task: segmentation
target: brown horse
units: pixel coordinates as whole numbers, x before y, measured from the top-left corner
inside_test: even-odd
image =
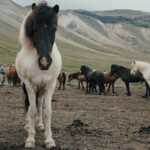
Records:
[[[119,78],[119,75],[115,73],[111,76],[111,72],[104,72],[104,76],[105,84],[109,84],[107,91],[108,94],[111,86],[112,86],[112,93],[115,93],[114,89],[114,85],[115,81]]]
[[[70,74],[68,77],[68,82],[69,82],[74,79],[78,80],[78,89],[80,89],[80,83],[81,83],[83,90],[84,88],[83,81],[87,81],[86,80],[84,75],[81,75],[81,72],[77,72],[77,73]]]
[[[16,71],[16,70],[15,66],[8,66],[6,69],[6,73],[5,73],[8,81],[8,85],[9,83],[11,87],[13,87],[17,85],[18,84],[20,84],[20,80]]]
[[[59,91],[61,89],[61,85],[63,85],[63,90],[65,90],[66,76],[67,75],[63,72],[60,72],[58,77],[59,85],[59,89],[58,87]]]

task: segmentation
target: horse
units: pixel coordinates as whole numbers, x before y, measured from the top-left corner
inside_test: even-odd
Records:
[[[8,85],[9,83],[11,87],[13,87],[17,85],[18,84],[22,84],[20,82],[20,78],[18,76],[15,66],[8,66],[6,69],[6,70],[5,74],[8,82]]]
[[[115,95],[114,86],[115,81],[119,78],[119,75],[115,73],[112,75],[111,76],[111,72],[104,72],[103,75],[104,73],[104,78],[105,84],[110,84],[108,86],[107,93],[109,93],[110,88],[112,85],[112,94],[113,92]]]
[[[85,76],[80,74],[82,73],[80,72],[75,73],[69,74],[68,78],[68,82],[71,82],[71,80],[76,79],[78,80],[78,89],[80,89],[80,83],[82,85],[82,89],[84,89],[83,81],[86,81]]]
[[[59,88],[58,88],[60,91],[61,87],[61,83],[63,86],[63,90],[65,90],[66,76],[67,75],[63,72],[60,72],[58,78],[59,84]]]
[[[145,82],[145,84],[148,91],[149,87],[147,83],[140,72],[138,72],[138,73],[134,75],[130,73],[131,71],[130,69],[123,66],[118,65],[114,64],[112,64],[111,67],[111,76],[114,74],[118,74],[119,77],[121,77],[122,81],[125,83],[127,92],[127,96],[130,96],[131,94],[129,85],[130,81],[131,83],[140,82]],[[146,94],[145,95],[146,97]]]
[[[148,84],[147,87],[146,93],[144,97],[146,97],[150,96],[150,88],[149,90],[150,84],[150,64],[146,62],[138,61],[134,61],[133,63],[132,61],[131,68],[131,72],[130,70],[131,74],[136,75],[137,73],[141,73],[147,84]],[[149,92],[149,96],[148,94]]]
[[[17,55],[15,65],[16,63],[16,69],[18,74],[20,78],[23,83],[23,88],[25,96],[25,103],[27,114],[26,120],[25,129],[28,133],[28,136],[25,143],[25,147],[35,147],[35,124],[39,130],[43,130],[44,126],[42,118],[42,105],[44,100],[45,124],[45,144],[48,149],[56,145],[52,137],[51,124],[51,116],[52,112],[51,105],[51,101],[56,85],[57,78],[61,70],[62,66],[62,62],[60,53],[55,42],[55,36],[57,28],[57,18],[59,10],[58,4],[53,7],[48,6],[46,2],[42,2],[38,4],[34,3],[32,5],[32,10],[28,13],[23,22],[21,26],[20,35],[19,40],[20,38],[20,46],[21,44],[20,50]],[[35,121],[37,115],[37,125]]]
[[[89,67],[82,65],[80,69],[81,71],[81,75],[84,75],[86,80],[87,85],[86,88],[86,93],[90,93],[90,91],[92,87],[96,87],[97,84],[99,88],[99,95],[101,95],[101,93],[107,94],[105,93],[104,78],[104,74],[102,72],[96,71],[92,71]]]

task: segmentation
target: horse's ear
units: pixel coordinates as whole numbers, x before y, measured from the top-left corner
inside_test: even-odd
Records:
[[[36,6],[36,3],[33,3],[32,6],[32,10],[34,10]]]
[[[60,12],[59,11],[59,5],[55,5],[53,8],[56,13]]]

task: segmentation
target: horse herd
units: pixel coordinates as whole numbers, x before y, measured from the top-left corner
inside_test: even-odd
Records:
[[[103,92],[106,96],[105,85],[108,85],[107,92],[108,94],[112,86],[112,93],[115,94],[116,94],[114,87],[115,81],[120,78],[122,79],[122,80],[125,84],[127,92],[127,96],[130,96],[131,94],[129,83],[141,82],[145,82],[146,90],[146,92],[144,96],[142,97],[149,97],[150,93],[149,90],[149,86],[146,80],[143,76],[141,72],[138,71],[135,75],[131,74],[131,69],[127,68],[126,67],[114,64],[112,64],[111,67],[110,72],[102,72],[93,70],[88,67],[89,66],[82,65],[80,69],[80,72],[74,73],[68,75],[68,82],[69,82],[74,79],[76,79],[78,82],[78,89],[80,89],[80,84],[82,85],[82,89],[84,89],[83,81],[84,82],[86,82],[86,93],[97,92],[97,85],[98,87],[98,91],[100,96]],[[61,89],[61,84],[63,84],[63,89],[65,89],[66,74],[63,72],[62,71],[59,75],[58,79],[60,84],[59,85],[59,89]]]

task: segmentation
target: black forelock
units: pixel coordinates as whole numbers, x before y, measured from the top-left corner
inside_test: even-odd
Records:
[[[32,14],[35,20],[36,18],[39,22],[44,21],[50,20],[50,19],[55,17],[56,14],[52,7],[50,7],[45,4],[42,4],[38,6],[33,10],[33,14]]]
[[[36,22],[40,24],[41,22],[45,22],[45,23],[47,22],[54,21],[54,25],[55,23],[57,27],[57,17],[56,13],[52,7],[48,6],[47,5],[46,3],[42,3],[36,6],[35,7],[32,11],[31,13],[27,18],[25,25],[26,34],[31,40],[33,37],[33,31],[34,33],[33,28],[34,28],[33,25],[36,19]]]

